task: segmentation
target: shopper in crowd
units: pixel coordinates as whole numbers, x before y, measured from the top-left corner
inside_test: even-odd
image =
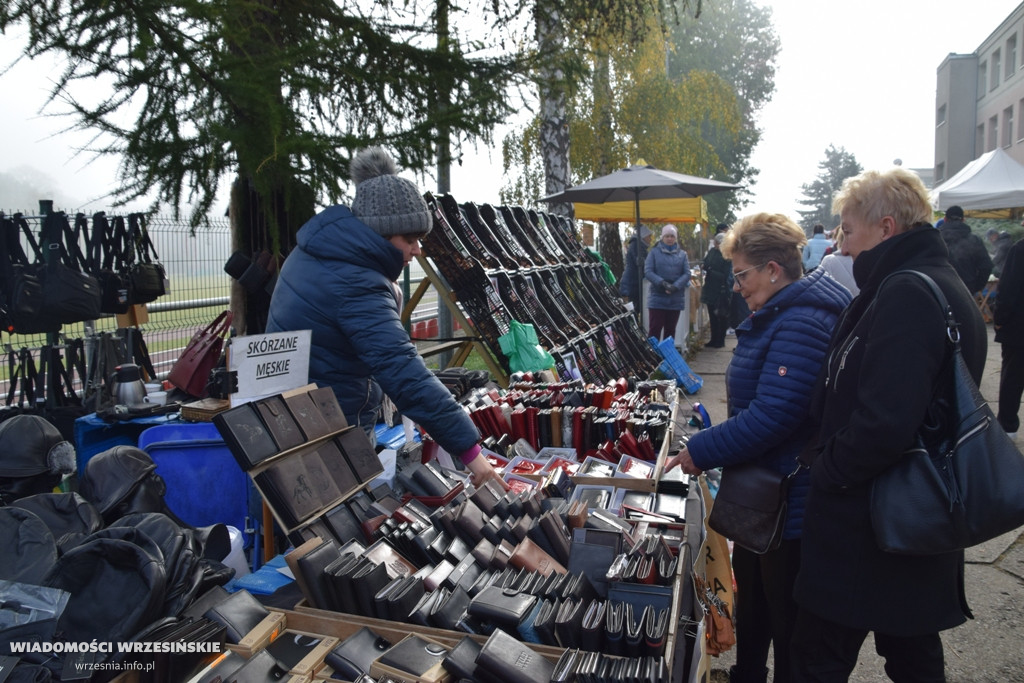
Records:
[[[321,386],[332,386],[349,424],[363,428],[373,441],[385,393],[403,414],[422,426],[439,445],[466,464],[476,482],[495,476],[493,469],[480,453],[479,434],[473,422],[444,385],[428,370],[401,322],[401,293],[395,283],[405,266],[420,252],[419,240],[431,230],[434,221],[420,192],[413,183],[398,176],[395,162],[382,148],[372,147],[356,153],[351,164],[351,177],[357,191],[351,208],[338,205],[327,208],[307,222],[297,234],[297,245],[284,262],[271,302],[267,332],[312,329],[309,378]]]
[[[792,648],[798,681],[846,681],[853,670],[867,632],[873,632],[876,649],[885,660],[885,672],[895,681],[944,681],[943,647],[938,632],[964,622],[967,608],[963,590],[963,552],[918,556],[887,553],[878,548],[870,521],[870,494],[873,481],[901,458],[938,404],[931,401],[939,384],[952,374],[945,316],[931,289],[915,275],[897,275],[880,288],[885,277],[909,268],[929,275],[941,288],[958,321],[963,355],[976,382],[980,378],[986,356],[987,334],[979,310],[950,263],[942,237],[928,222],[932,214],[927,190],[917,175],[898,167],[885,172],[869,171],[844,182],[832,210],[841,216],[845,250],[854,258],[854,275],[862,291],[839,320],[811,406],[812,417],[821,424],[819,435],[803,459],[811,464],[810,488],[804,513],[801,566],[794,593],[801,609]]]
[[[689,285],[690,271],[687,253],[678,245],[678,236],[676,227],[670,224],[663,227],[660,240],[652,247],[646,258],[644,276],[651,283],[648,303],[649,335],[661,340],[674,335],[681,312],[685,307],[686,289]]]
[[[640,225],[639,229],[634,232],[627,241],[626,252],[624,258],[624,271],[619,283],[619,295],[636,305],[640,302],[643,283],[641,276],[644,266],[648,250],[648,239],[652,233],[646,225]],[[641,312],[638,308],[637,315]]]
[[[992,274],[997,278],[1001,277],[1008,252],[1013,243],[1011,235],[1006,231],[1001,231],[991,228],[986,231],[986,236],[992,247],[992,254],[991,258],[993,267]]]
[[[708,253],[703,262],[704,280],[701,292],[701,302],[707,305],[710,327],[710,339],[707,345],[710,348],[723,348],[730,318],[732,291],[732,263],[722,255],[721,249],[726,233],[720,232],[715,235]]]
[[[804,271],[809,272],[818,266],[824,256],[826,251],[831,245],[830,241],[826,236],[823,224],[815,224],[813,227],[812,237],[806,244],[803,249],[802,260]]]
[[[997,419],[1004,430],[1015,437],[1020,425],[1019,414],[1024,385],[1024,240],[1020,240],[1010,248],[1006,257],[996,296],[993,320],[995,331],[995,340],[1001,344],[1001,364]]]
[[[859,289],[853,275],[853,258],[843,249],[844,233],[838,227],[835,232],[835,250],[824,257],[819,266],[824,272],[848,289],[853,297],[858,295]]]
[[[945,213],[945,219],[939,231],[947,247],[950,262],[964,283],[972,294],[980,292],[986,285],[993,268],[992,260],[980,237],[974,234],[965,222],[962,207],[952,205]]]
[[[721,466],[727,478],[730,466],[751,461],[786,475],[796,470],[797,458],[811,436],[808,412],[811,392],[822,365],[834,323],[851,298],[846,289],[820,271],[804,276],[800,248],[806,241],[805,231],[784,215],[761,213],[741,219],[728,233],[721,249],[732,261],[735,293],[745,299],[753,314],[736,328],[737,344],[727,375],[729,419],[692,435],[684,448],[667,463],[666,470],[679,465],[690,475]],[[792,669],[788,649],[798,610],[791,594],[799,564],[801,527],[808,475],[806,468],[794,476],[789,492],[784,538],[780,547],[761,556],[736,544],[733,550],[733,565],[736,582],[736,618],[737,640],[736,664],[730,671],[731,683],[764,682],[767,678],[767,660],[770,644],[774,647],[774,681],[789,681]]]

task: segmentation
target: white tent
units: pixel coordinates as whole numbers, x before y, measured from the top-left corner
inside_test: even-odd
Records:
[[[958,205],[967,210],[979,210],[1024,207],[1024,166],[1012,158],[1001,148],[996,148],[968,164],[955,175],[931,191],[932,206],[939,210],[944,210],[954,205]]]

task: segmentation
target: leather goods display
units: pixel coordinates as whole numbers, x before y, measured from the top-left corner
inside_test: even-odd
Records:
[[[271,613],[261,604],[246,589],[231,594],[226,598],[208,609],[203,616],[225,627],[227,642],[237,644],[267,616]]]
[[[724,467],[719,491],[714,500],[708,518],[708,525],[716,531],[754,553],[761,554],[774,550],[781,542],[786,517],[788,488],[793,475],[782,474],[753,463],[744,463]]]
[[[244,403],[219,413],[214,416],[212,421],[220,433],[233,456],[243,471],[248,471],[264,460],[276,454],[280,450],[267,426],[261,418],[256,405],[249,403]]]
[[[328,576],[325,571],[327,567],[340,557],[339,549],[334,540],[326,540],[296,560],[298,568],[304,579],[303,585],[305,597],[312,607],[327,609],[332,602]]]
[[[270,433],[276,445],[277,451],[284,451],[304,443],[303,435],[281,396],[277,395],[254,402],[257,411],[267,429]]]
[[[478,679],[476,662],[482,646],[470,637],[463,637],[448,653],[442,661],[443,667],[456,678],[472,681]]]
[[[948,397],[950,408],[940,423],[925,434],[919,429],[917,444],[894,465],[873,479],[871,494],[871,522],[879,547],[887,552],[920,555],[951,552],[978,544],[1024,525],[1024,460],[1015,444],[997,422],[973,380],[961,353],[956,321],[951,308],[935,282],[922,272],[906,270],[894,273],[879,285],[880,291],[888,279],[902,273],[913,274],[926,282],[944,311],[951,349],[944,372],[951,374],[952,396]]]
[[[333,441],[324,442],[317,450],[315,455],[322,462],[328,477],[342,495],[347,495],[359,484],[349,464]]]
[[[261,493],[286,527],[291,528],[310,518],[316,512],[331,501],[325,501],[320,498],[319,493],[311,484],[311,477],[304,464],[302,457],[286,457],[269,464],[266,468],[252,477]]]
[[[509,559],[509,563],[515,567],[537,572],[545,576],[553,572],[566,573],[567,569],[530,539],[526,538],[517,544],[514,551]]]
[[[607,601],[595,598],[587,607],[581,623],[580,642],[581,649],[589,651],[601,651],[604,638],[606,606]]]
[[[366,627],[362,627],[340,643],[328,654],[325,660],[344,680],[356,680],[360,675],[368,674],[372,663],[392,646],[391,642]]]
[[[498,628],[488,637],[477,658],[477,665],[486,670],[503,682],[512,683],[536,683],[540,681],[550,681],[555,665],[528,646]]]
[[[207,396],[207,385],[210,373],[220,360],[224,337],[230,328],[233,316],[229,309],[220,314],[209,324],[194,335],[171,369],[167,379],[172,384],[192,396],[201,398]]]
[[[331,430],[319,407],[314,401],[309,392],[300,392],[283,399],[307,441],[311,441],[329,434]]]

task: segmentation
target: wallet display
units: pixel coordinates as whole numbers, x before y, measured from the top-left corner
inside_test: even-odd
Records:
[[[264,460],[276,455],[279,451],[274,439],[254,405],[250,403],[245,403],[214,415],[213,421],[233,456],[243,471],[248,471]]]

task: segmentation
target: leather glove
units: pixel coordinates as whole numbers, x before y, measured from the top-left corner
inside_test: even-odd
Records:
[[[669,282],[665,281],[661,283],[662,288],[666,294],[671,294],[674,288]]]
[[[671,294],[679,290],[677,287],[671,284],[666,284],[665,289],[666,293]]]

